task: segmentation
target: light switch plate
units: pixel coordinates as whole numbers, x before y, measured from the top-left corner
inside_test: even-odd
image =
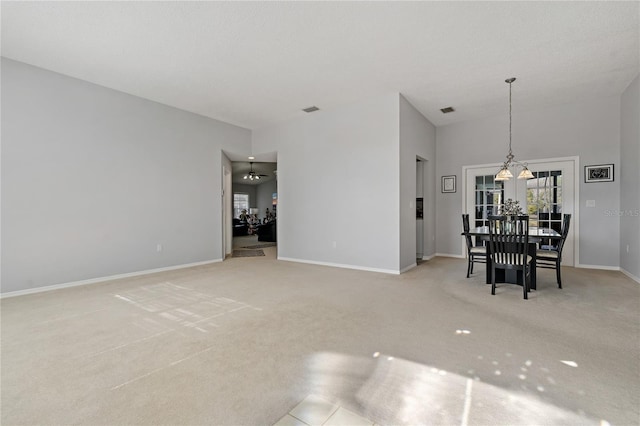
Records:
[[[595,200],[586,200],[586,207],[595,207],[596,205],[596,204]]]

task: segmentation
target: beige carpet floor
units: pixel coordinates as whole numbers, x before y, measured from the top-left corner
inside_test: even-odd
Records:
[[[554,270],[538,271],[538,289],[524,302],[519,286],[501,285],[495,297],[484,283],[484,266],[478,266],[472,278],[466,280],[466,260],[437,257],[400,276],[276,261],[276,247],[267,247],[264,257],[229,258],[222,263],[1,300],[1,424],[6,425],[84,424],[273,425],[311,394],[382,425],[609,424],[627,425],[640,423],[640,285],[618,272],[563,268],[563,290],[556,289]]]

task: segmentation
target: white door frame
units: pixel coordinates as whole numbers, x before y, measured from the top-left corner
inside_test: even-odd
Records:
[[[227,167],[223,165],[222,176],[222,223],[223,227],[222,232],[223,237],[222,240],[223,247],[222,248],[222,259],[224,260],[228,254],[231,254],[233,245],[233,235],[232,216],[231,212],[233,207],[232,202],[232,171],[227,169]]]
[[[570,157],[563,157],[528,160],[524,161],[530,166],[542,163],[569,162],[573,163],[574,186],[573,191],[573,212],[571,220],[571,228],[573,232],[573,254],[572,265],[577,268],[580,264],[579,249],[579,207],[580,209],[579,195],[580,183],[579,156],[572,156]],[[462,166],[462,190],[461,192],[463,213],[468,212],[470,207],[467,201],[467,176],[469,172],[477,169],[488,168],[494,168],[496,174],[502,165],[502,163],[492,163],[486,164],[466,166]],[[466,255],[466,248],[464,239],[461,239],[461,253],[464,258]]]

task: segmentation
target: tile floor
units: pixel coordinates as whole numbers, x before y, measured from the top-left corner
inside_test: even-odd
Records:
[[[373,426],[374,422],[364,418],[338,405],[325,400],[317,396],[311,395],[307,397],[277,422],[274,426]]]

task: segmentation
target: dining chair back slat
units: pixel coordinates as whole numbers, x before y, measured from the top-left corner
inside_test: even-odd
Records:
[[[495,294],[495,269],[506,269],[522,271],[523,283],[523,290],[524,298],[528,299],[528,278],[531,259],[528,252],[529,226],[529,216],[506,216],[489,216],[489,252],[491,257],[492,279],[492,294]]]

